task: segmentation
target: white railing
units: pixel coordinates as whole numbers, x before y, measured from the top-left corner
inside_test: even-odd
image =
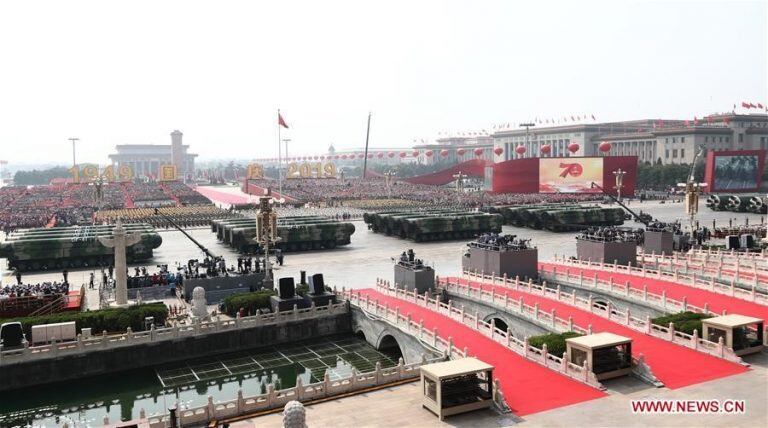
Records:
[[[202,406],[182,409],[176,404],[179,426],[190,426],[207,425],[210,421],[230,418],[282,407],[291,400],[308,401],[320,399],[360,390],[389,384],[403,380],[419,378],[421,365],[442,359],[443,358],[428,360],[422,355],[422,361],[413,363],[404,364],[401,357],[396,367],[382,368],[378,361],[374,371],[363,373],[359,373],[355,370],[351,376],[339,379],[331,380],[327,371],[322,381],[304,385],[299,376],[294,387],[275,391],[273,383],[267,385],[266,393],[247,397],[243,397],[243,391],[239,390],[235,399],[214,403],[213,397],[209,396],[207,404]],[[153,415],[146,419],[149,428],[164,428],[168,426],[170,415]],[[143,416],[143,410],[139,413]],[[109,423],[106,419],[105,425]]]
[[[752,252],[748,253],[744,252],[738,252],[734,250],[729,250],[725,251],[706,249],[708,250],[698,249],[693,249],[688,251],[688,254],[695,256],[715,257],[724,258],[731,258],[749,260],[755,260],[768,262],[768,252],[764,248],[759,252]]]
[[[724,345],[722,337],[717,343],[700,338],[696,329],[692,335],[674,330],[674,323],[670,323],[668,327],[660,326],[653,324],[649,315],[643,318],[633,316],[629,308],[622,310],[610,304],[604,305],[595,304],[593,295],[587,299],[577,296],[575,290],[570,293],[563,291],[558,288],[552,289],[546,286],[546,282],[537,285],[531,281],[523,282],[518,278],[512,279],[468,271],[464,271],[463,276],[469,280],[487,282],[514,290],[555,300],[602,317],[621,325],[651,336],[693,349],[720,358],[741,364],[745,364],[740,357],[736,355],[732,349]],[[569,317],[569,322],[565,324],[556,320],[552,323],[553,327],[572,324]],[[437,284],[442,285],[450,281],[440,278]],[[521,303],[505,296],[504,298],[512,301],[511,305]],[[466,288],[472,288],[467,283]],[[540,313],[536,304],[535,309]]]
[[[605,389],[585,362],[583,367],[570,363],[565,355],[559,356],[549,354],[545,346],[541,350],[528,344],[527,340],[521,340],[514,337],[509,330],[505,331],[495,327],[493,323],[484,322],[477,314],[469,314],[463,310],[429,297],[427,293],[421,295],[417,293],[393,287],[386,281],[379,279],[376,285],[379,292],[417,305],[444,315],[486,336],[521,356],[556,372],[593,387],[600,389]],[[423,321],[415,322],[409,315],[401,315],[398,308],[391,308],[357,292],[351,291],[344,296],[349,298],[351,304],[358,306],[362,309],[395,322],[407,332],[419,338],[426,334],[426,340],[437,347],[441,344],[446,349],[456,351],[451,337],[444,339],[439,336],[437,327],[431,332],[423,328]],[[465,347],[463,354],[468,351]]]
[[[713,278],[705,279],[694,272],[689,274],[682,273],[678,268],[671,272],[655,269],[649,269],[643,266],[639,267],[634,267],[630,265],[609,264],[597,262],[565,258],[560,258],[556,256],[554,261],[549,263],[553,263],[577,267],[631,275],[643,278],[649,278],[661,280],[688,286],[768,306],[768,293],[759,289],[753,284],[750,289],[742,289],[734,283],[724,284],[718,282]]]
[[[685,297],[678,300],[667,296],[663,289],[661,294],[650,292],[645,284],[641,287],[634,287],[627,281],[623,284],[614,282],[612,276],[605,280],[599,279],[597,274],[586,277],[581,269],[575,269],[577,273],[572,273],[570,267],[560,268],[553,266],[549,269],[543,265],[539,271],[539,278],[558,284],[563,284],[586,291],[592,290],[629,301],[634,301],[641,305],[656,308],[664,312],[683,312],[687,311],[707,314],[718,315],[709,310],[709,306],[706,302],[700,307],[688,303]]]
[[[638,253],[638,263],[648,268],[663,269],[667,271],[682,270],[686,275],[692,271],[703,277],[713,277],[720,281],[735,282],[748,287],[754,286],[765,289],[768,285],[768,266],[760,266],[754,261],[751,266],[744,262],[731,263],[727,261],[719,260],[699,259],[688,255],[680,258],[676,252],[673,256],[660,256],[653,254]]]
[[[102,335],[97,335],[90,338],[84,338],[79,333],[76,340],[67,342],[58,342],[37,346],[30,346],[26,341],[23,348],[8,350],[0,350],[0,368],[4,365],[24,361],[42,359],[122,347],[127,347],[139,344],[171,340],[186,337],[193,337],[215,332],[244,329],[286,323],[294,321],[330,316],[346,313],[348,309],[345,302],[318,307],[313,304],[310,308],[298,309],[294,306],[293,310],[242,317],[232,319],[207,321],[188,325],[158,328],[152,326],[150,330],[139,332],[134,332],[129,328],[125,333],[108,335],[104,331]]]

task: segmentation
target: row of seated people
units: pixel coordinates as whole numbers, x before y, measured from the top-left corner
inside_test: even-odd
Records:
[[[0,288],[0,300],[5,300],[22,297],[43,297],[56,296],[69,293],[69,283],[53,281],[54,282],[45,282],[33,284],[22,284],[8,285]]]
[[[164,184],[164,186],[171,194],[177,198],[182,205],[199,205],[212,204],[211,200],[198,192],[194,189],[181,182],[169,182]]]
[[[93,215],[98,209],[107,210],[121,210],[126,208],[127,201],[131,200],[135,202],[161,200],[176,206],[175,197],[183,204],[211,204],[209,200],[185,184],[175,182],[162,184],[137,182],[133,183],[106,183],[99,187],[85,183],[69,183],[34,186],[8,186],[0,188],[0,227],[6,234],[18,229],[52,226],[66,226],[80,224],[90,224],[93,220]],[[188,218],[181,221],[204,223],[211,218],[205,218],[209,213],[190,214],[200,218]]]

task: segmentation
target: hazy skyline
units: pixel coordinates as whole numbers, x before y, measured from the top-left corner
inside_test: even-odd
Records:
[[[666,1],[613,1],[414,1],[322,1],[243,2],[147,1],[117,2],[91,1],[3,1],[0,7],[0,160],[71,164],[70,137],[79,137],[78,161],[104,163],[116,144],[170,144],[170,132],[177,128],[184,133],[184,142],[203,159],[277,156],[276,112],[279,107],[291,128],[283,137],[291,138],[290,153],[323,153],[331,142],[339,149],[363,146],[367,112],[372,111],[371,147],[408,147],[414,139],[432,139],[440,132],[491,129],[492,124],[593,113],[598,120],[657,118],[686,119],[726,110],[743,100],[766,104],[768,97],[768,2]]]

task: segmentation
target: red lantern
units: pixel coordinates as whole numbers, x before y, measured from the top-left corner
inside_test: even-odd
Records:
[[[365,155],[364,153],[360,153],[359,155],[358,153],[358,158],[362,159],[366,156]]]
[[[465,154],[465,150],[466,149],[460,148],[458,149],[457,150],[457,155],[462,156]]]
[[[343,158],[341,159],[347,159],[348,157],[348,155],[347,154],[343,154],[341,157]]]
[[[431,150],[427,150],[425,153],[426,156],[428,157],[432,157],[433,155],[433,151]]]
[[[407,155],[407,153],[403,151],[403,152],[400,153],[400,157],[403,158],[405,158]]]
[[[606,153],[610,151],[612,147],[611,143],[607,142],[602,142],[599,146],[599,150],[602,152]]]
[[[568,150],[572,153],[576,153],[579,149],[580,148],[579,144],[575,143],[572,143],[567,146]]]
[[[337,160],[341,157],[339,155],[335,155],[334,158],[335,159]]]
[[[368,159],[372,159],[373,158],[373,154],[369,154],[367,155]]]
[[[389,152],[388,155],[389,158],[393,158],[395,155],[395,153],[393,152]]]
[[[449,153],[449,151],[445,149],[444,149],[440,151],[440,155],[443,157],[447,157]]]
[[[519,155],[523,155],[526,151],[526,147],[522,145],[518,145],[515,149],[515,152],[519,154]]]
[[[412,153],[413,157],[418,157],[420,153],[418,150],[414,150]]]
[[[377,152],[377,157],[381,159],[382,157],[383,159],[384,154],[383,152],[379,152],[378,154]]]
[[[480,157],[483,155],[483,149],[481,148],[476,148],[474,151],[475,156]]]
[[[498,147],[494,149],[494,153],[498,156],[500,156],[502,155],[504,151],[503,148],[499,147]]]
[[[552,150],[552,149],[551,145],[547,144],[541,146],[540,150],[542,154],[550,154]]]
[[[321,155],[319,158],[321,159],[319,160],[324,160],[325,159],[325,155]]]

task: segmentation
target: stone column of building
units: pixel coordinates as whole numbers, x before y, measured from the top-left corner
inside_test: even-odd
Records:
[[[114,254],[115,258],[114,262],[116,286],[116,305],[122,306],[127,304],[127,271],[126,248],[139,242],[141,238],[141,233],[135,233],[127,234],[120,219],[118,218],[112,237],[100,237],[99,240],[101,244],[107,247],[114,248]]]

